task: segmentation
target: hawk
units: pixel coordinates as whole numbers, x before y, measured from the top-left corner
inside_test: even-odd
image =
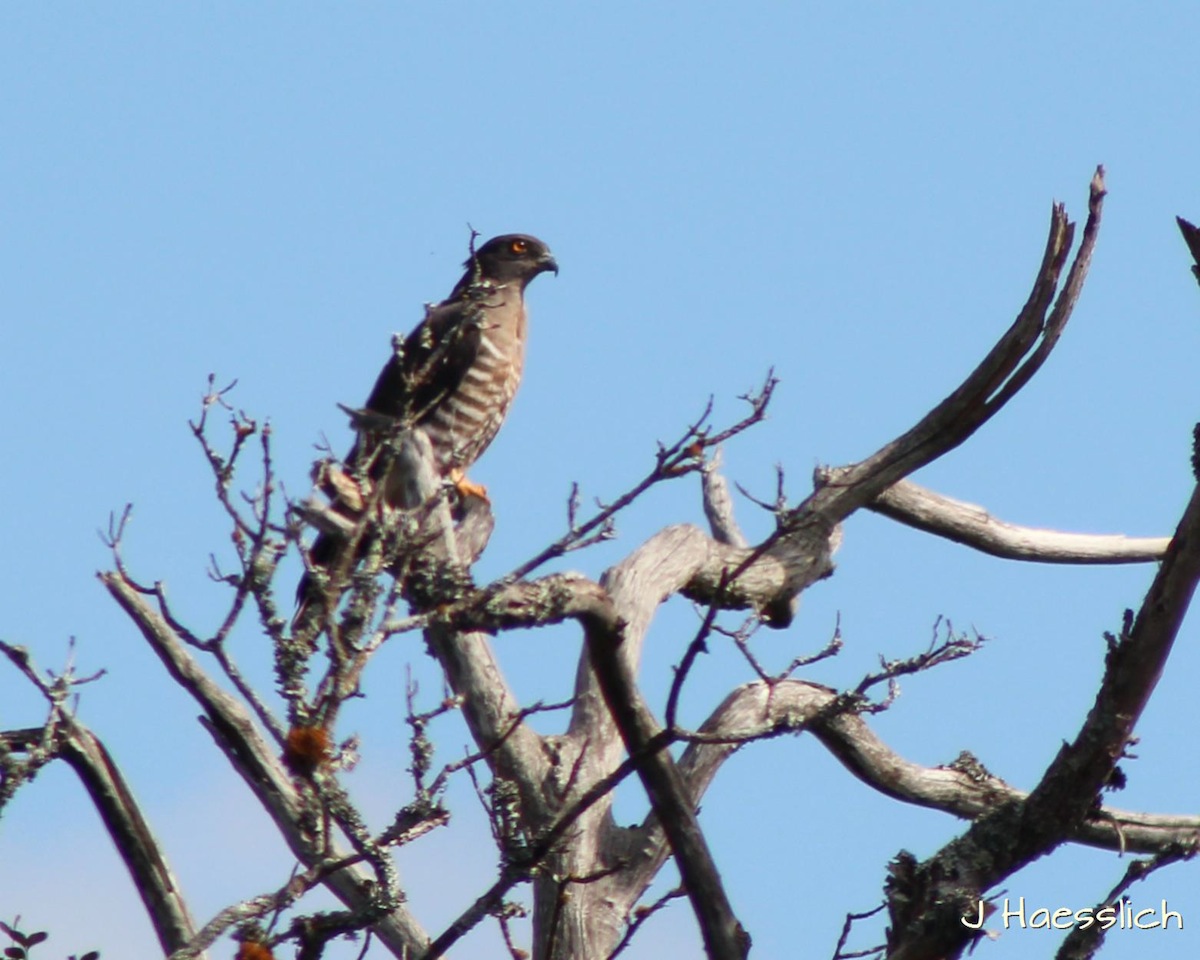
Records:
[[[529,282],[542,272],[559,270],[550,249],[536,237],[512,233],[488,240],[465,261],[466,271],[445,301],[427,307],[425,318],[394,351],[378,377],[360,418],[378,417],[420,433],[428,443],[436,473],[455,484],[461,496],[486,496],[485,490],[466,479],[466,470],[480,457],[499,431],[521,380],[528,320],[523,294]],[[415,508],[412,478],[404,476],[403,458],[397,458],[383,477],[374,462],[367,469],[373,483],[383,483],[382,498],[390,507]],[[312,564],[329,568],[338,557],[342,539],[333,534],[321,533],[309,551]],[[360,435],[345,461],[351,472],[365,456],[375,456],[377,446]],[[313,598],[310,579],[306,574],[299,587],[297,621]]]

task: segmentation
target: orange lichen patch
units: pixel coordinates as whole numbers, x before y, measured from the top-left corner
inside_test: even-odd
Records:
[[[271,951],[266,945],[258,942],[248,941],[241,944],[235,956],[235,960],[274,960],[274,956]]]
[[[293,772],[303,775],[310,775],[329,760],[330,739],[326,730],[319,726],[295,726],[290,729],[286,738],[283,756],[284,761]]]

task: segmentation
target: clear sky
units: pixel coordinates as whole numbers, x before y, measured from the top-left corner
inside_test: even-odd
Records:
[[[280,476],[301,494],[316,439],[350,442],[338,404],[364,400],[394,331],[407,330],[456,280],[471,223],[484,234],[531,231],[552,245],[563,270],[531,287],[532,331],[525,383],[503,434],[472,474],[492,492],[499,526],[479,573],[501,574],[561,532],[570,482],[603,499],[623,492],[712,395],[725,422],[772,365],[782,380],[770,421],[726,449],[728,475],[766,497],[778,462],[798,500],[814,465],[858,460],[911,424],[968,372],[1021,307],[1040,256],[1052,199],[1082,218],[1092,168],[1106,164],[1110,194],[1091,278],[1059,350],[1032,385],[977,437],[916,479],[1015,522],[1093,532],[1170,533],[1190,492],[1190,427],[1200,416],[1200,297],[1172,216],[1200,217],[1199,12],[1192,4],[990,4],[380,4],[6,4],[0,10],[0,434],[9,456],[0,526],[0,635],[57,669],[74,635],[79,669],[110,671],[84,691],[79,715],[107,741],[133,783],[202,922],[227,903],[274,887],[287,873],[282,849],[157,663],[92,577],[109,559],[95,532],[127,500],[136,504],[126,555],[137,576],[166,581],[184,617],[211,630],[224,595],[204,577],[208,552],[228,556],[228,535],[186,420],[195,415],[208,373],[239,381],[233,400],[274,427]],[[835,578],[808,591],[794,627],[758,639],[769,663],[824,644],[840,611],[846,652],[805,676],[850,685],[877,662],[923,649],[939,614],[992,639],[976,656],[903,683],[903,698],[873,727],[909,759],[937,765],[970,748],[995,774],[1028,788],[1085,717],[1103,661],[1103,634],[1139,603],[1154,570],[1050,568],[993,560],[867,515],[849,522]],[[727,765],[701,812],[738,911],[762,958],[829,957],[844,914],[877,904],[888,859],[903,847],[926,857],[963,828],[947,815],[901,806],[868,790],[808,738],[752,746]],[[106,957],[152,957],[153,939],[120,866],[71,774],[55,767],[17,797],[0,832],[0,917],[52,930],[51,957],[98,947]],[[1196,694],[1200,633],[1192,617],[1143,722],[1121,807],[1194,813],[1200,805]],[[341,734],[362,730],[368,758],[349,783],[380,819],[405,796],[402,678],[411,659],[432,702],[440,689],[415,637],[383,656]],[[468,791],[454,793],[462,827],[425,840],[402,859],[416,914],[436,931],[484,889],[494,857]],[[1069,849],[1009,880],[1009,893],[1042,905],[1090,906],[1126,868],[1113,854]],[[1185,913],[1186,932],[1113,935],[1106,958],[1194,957],[1200,944],[1200,873],[1182,865],[1133,891]],[[502,636],[496,646],[521,695],[562,699],[579,642],[566,630]],[[664,524],[701,519],[695,481],[660,490],[621,521],[619,541],[567,564],[595,575]],[[648,645],[645,684],[657,704],[696,618],[681,602],[665,609]],[[650,923],[632,957],[700,955],[691,917],[682,903]],[[695,723],[748,671],[718,649],[700,667],[685,702]],[[0,725],[31,726],[42,710],[12,671],[0,665]],[[1015,931],[977,949],[982,958],[1052,956],[1058,936]],[[247,632],[238,653],[267,685],[267,651]],[[441,729],[444,760],[456,758],[465,735],[451,722]],[[766,533],[766,517],[743,500],[740,517],[754,537]],[[459,953],[479,957],[496,948],[489,929]],[[633,819],[645,806],[632,788],[618,810]]]

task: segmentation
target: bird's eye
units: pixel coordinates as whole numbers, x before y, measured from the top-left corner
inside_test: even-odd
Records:
[[[512,240],[510,244],[510,249],[512,253],[519,255],[526,253],[529,245],[526,240]]]

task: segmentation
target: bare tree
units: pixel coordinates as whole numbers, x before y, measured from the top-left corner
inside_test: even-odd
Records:
[[[1069,842],[1141,854],[1104,903],[1111,903],[1146,873],[1194,854],[1200,819],[1115,809],[1101,803],[1160,675],[1200,574],[1200,492],[1193,495],[1172,538],[1138,539],[1020,528],[909,482],[909,474],[955,449],[1000,411],[1033,378],[1059,341],[1084,283],[1099,229],[1105,189],[1097,169],[1079,242],[1062,206],[1054,205],[1042,260],[1025,307],[975,369],[915,426],[856,464],[817,470],[812,494],[790,507],[780,478],[772,534],[753,545],[741,533],[719,465],[720,447],[760,422],[773,396],[774,377],[749,396],[746,418],[721,429],[705,413],[656,453],[644,477],[618,498],[586,515],[572,494],[564,535],[502,578],[477,585],[470,573],[492,530],[491,506],[473,498],[455,508],[451,494],[433,481],[417,510],[384,511],[367,477],[325,462],[319,476],[343,499],[336,511],[315,497],[286,503],[273,470],[270,430],[231,406],[212,380],[195,430],[234,532],[238,569],[211,573],[230,589],[230,601],[214,630],[196,631],[176,617],[161,584],[141,582],[121,559],[124,516],[110,525],[113,566],[99,579],[202,714],[201,722],[290,847],[296,866],[277,886],[197,924],[129,788],[99,738],[74,718],[73,691],[89,678],[38,671],[22,648],[1,645],[11,664],[45,696],[49,712],[42,726],[3,734],[0,801],[8,799],[41,765],[62,758],[78,773],[132,874],[165,953],[175,960],[202,956],[221,935],[236,931],[243,960],[291,952],[315,959],[332,939],[360,933],[395,957],[437,959],[487,917],[498,922],[512,957],[530,956],[513,942],[508,920],[525,909],[512,898],[517,887],[530,887],[534,957],[543,960],[610,958],[619,954],[649,916],[672,898],[688,897],[710,958],[746,957],[751,940],[730,905],[695,812],[706,789],[735,749],[758,740],[809,732],[865,785],[899,801],[945,811],[970,823],[962,834],[923,862],[901,850],[882,875],[887,942],[863,950],[847,948],[858,915],[850,914],[833,955],[925,960],[959,956],[981,935],[990,892],[1021,867]],[[754,631],[788,627],[804,589],[833,573],[843,520],[862,508],[992,555],[1047,564],[1160,563],[1144,601],[1109,636],[1104,675],[1085,723],[1028,791],[995,778],[970,755],[934,769],[907,762],[872,732],[867,719],[892,703],[897,678],[972,654],[979,638],[939,629],[931,645],[839,691],[801,678],[798,671],[839,651],[840,636],[772,675],[753,653]],[[336,742],[339,713],[384,643],[420,630],[452,694],[424,714],[409,691],[414,797],[383,830],[370,830],[343,781],[355,745]],[[449,823],[445,786],[455,774],[474,777],[490,818],[500,869],[460,917],[442,931],[429,931],[409,909],[391,851]],[[578,574],[538,572],[548,562],[611,537],[614,517],[654,486],[697,476],[710,529],[666,526],[595,581]],[[557,705],[519,703],[493,654],[490,638],[502,630],[577,623],[581,642],[575,686]],[[659,604],[676,594],[692,599],[703,612],[695,635],[681,655],[667,701],[651,708],[637,683],[641,646]],[[753,680],[733,688],[696,730],[680,725],[677,705],[696,658],[718,638],[742,651]],[[275,651],[275,696],[254,689],[238,668],[229,641],[236,624],[253,615]],[[292,625],[276,590],[276,571],[289,551],[299,551],[331,602]],[[435,770],[428,728],[437,715],[460,709],[476,745],[474,754]],[[357,566],[330,573],[307,563],[303,537],[310,524],[359,544]],[[612,816],[613,790],[630,776],[639,779],[653,811],[640,825],[618,827]],[[1066,936],[1059,957],[1091,957],[1104,935],[1097,925]],[[682,887],[650,903],[643,898],[669,858],[678,866]],[[383,456],[413,455],[405,424],[384,425]],[[551,708],[568,711],[560,734],[537,734],[528,718]],[[313,911],[304,898],[318,886],[333,892],[345,909]],[[218,410],[231,417],[231,445],[219,451],[209,422]],[[252,458],[257,492],[238,496],[234,475]],[[724,622],[724,611],[745,611],[741,625]]]

